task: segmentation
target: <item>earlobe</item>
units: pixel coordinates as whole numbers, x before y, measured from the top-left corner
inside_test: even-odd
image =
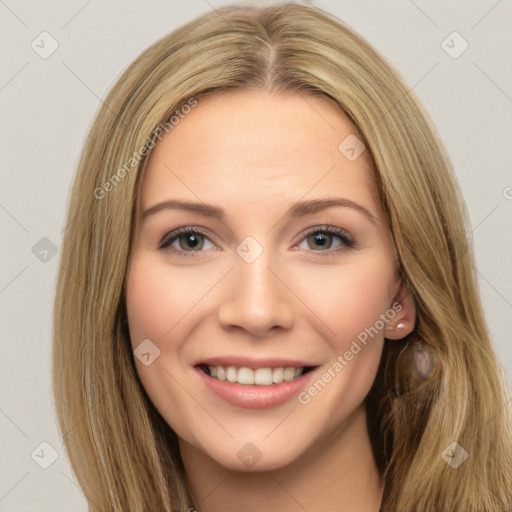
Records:
[[[414,300],[411,294],[401,281],[399,289],[392,301],[393,309],[397,312],[393,319],[389,321],[385,328],[385,337],[389,339],[400,340],[409,334],[414,330],[416,318],[416,308]]]

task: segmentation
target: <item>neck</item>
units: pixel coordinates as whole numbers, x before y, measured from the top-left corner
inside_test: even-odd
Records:
[[[364,406],[360,406],[336,431],[317,442],[293,462],[284,467],[267,471],[237,472],[220,465],[201,450],[180,439],[180,448],[190,488],[194,497],[194,506],[200,512],[237,512],[241,510],[248,512],[256,512],[263,509],[268,512],[334,510],[338,512],[378,512],[383,494],[383,480],[376,467],[367,430]]]

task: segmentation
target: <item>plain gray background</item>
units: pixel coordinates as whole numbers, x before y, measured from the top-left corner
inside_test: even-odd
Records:
[[[198,15],[231,2],[209,0],[132,2],[89,0],[50,2],[0,0],[0,33],[1,55],[0,81],[1,155],[0,222],[3,249],[0,258],[1,357],[0,418],[0,512],[87,511],[86,503],[69,466],[53,412],[50,375],[51,341],[51,309],[66,207],[70,186],[85,136],[102,99],[129,63],[157,39]],[[324,1],[307,2],[333,13],[368,40],[393,63],[426,106],[452,158],[470,215],[477,260],[480,290],[495,347],[512,389],[512,263],[512,147],[512,4],[511,0],[453,1]],[[46,55],[54,41],[59,45],[52,55]]]

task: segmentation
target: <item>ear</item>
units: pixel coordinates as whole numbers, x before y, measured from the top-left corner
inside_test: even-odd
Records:
[[[384,330],[385,339],[400,340],[412,332],[414,328],[416,319],[416,308],[414,300],[412,296],[401,280],[399,287],[391,304],[391,309],[396,312],[395,316],[388,322]]]

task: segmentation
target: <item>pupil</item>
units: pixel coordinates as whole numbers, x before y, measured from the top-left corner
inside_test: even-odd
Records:
[[[189,248],[196,249],[200,243],[198,238],[197,235],[193,234],[188,234],[183,237],[185,238],[187,242],[186,243],[187,247],[185,248]]]
[[[331,235],[326,235],[322,233],[318,233],[314,235],[313,235],[316,246],[317,245],[323,248],[327,246],[330,236]]]

